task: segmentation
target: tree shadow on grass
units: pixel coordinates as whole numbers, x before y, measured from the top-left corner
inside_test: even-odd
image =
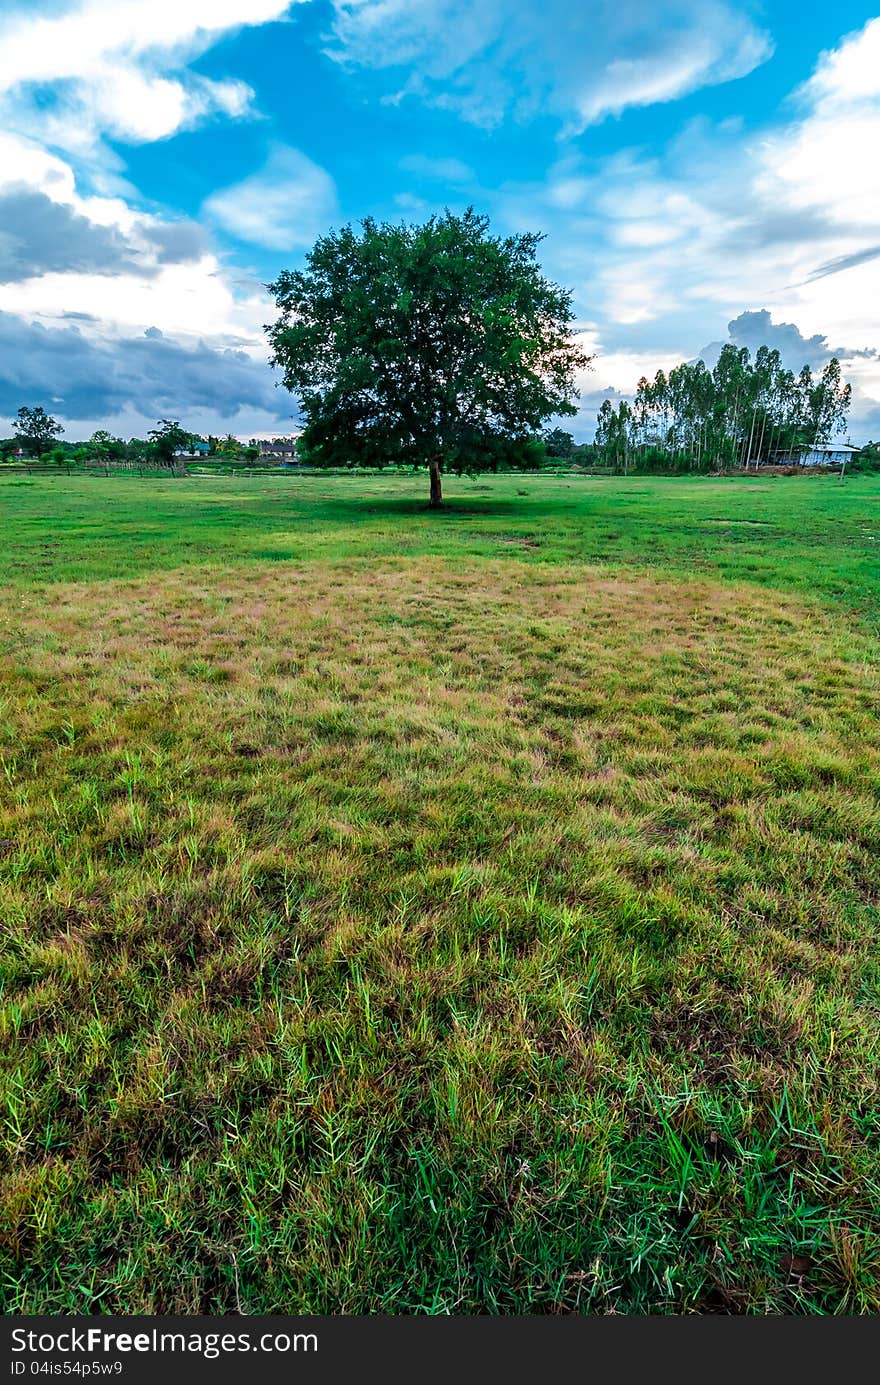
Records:
[[[334,516],[348,515],[353,520],[369,517],[395,516],[410,519],[428,519],[439,524],[450,523],[463,518],[509,517],[512,513],[528,515],[528,501],[505,500],[496,497],[478,498],[450,498],[438,509],[431,509],[427,500],[423,498],[363,495],[355,497],[340,495],[324,502],[332,506]]]

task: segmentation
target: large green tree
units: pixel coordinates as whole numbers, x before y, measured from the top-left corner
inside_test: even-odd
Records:
[[[162,419],[158,421],[157,427],[149,432],[148,436],[161,462],[166,465],[171,465],[177,452],[189,448],[192,440],[192,435],[182,428],[178,420]]]
[[[270,287],[280,311],[277,321],[266,328],[285,386],[298,396],[304,423],[301,450],[315,463],[377,466],[402,461],[429,467],[431,507],[442,505],[442,471],[493,469],[506,454],[524,456],[524,440],[552,416],[575,413],[576,372],[590,363],[574,337],[570,294],[543,276],[536,258],[540,235],[492,236],[487,218],[470,209],[461,216],[448,212],[415,226],[364,221],[360,231],[347,227],[318,239],[301,270],[283,272]]]
[[[51,416],[47,414],[42,406],[31,408],[23,406],[18,409],[14,422],[16,441],[31,455],[41,456],[53,447],[58,437],[64,432],[64,428]]]

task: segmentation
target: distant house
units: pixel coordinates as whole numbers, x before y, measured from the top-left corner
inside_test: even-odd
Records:
[[[816,444],[812,446],[790,454],[787,460],[802,466],[820,466],[843,465],[851,460],[861,450],[848,444],[832,443],[830,444]]]
[[[206,442],[199,440],[193,440],[188,446],[177,448],[173,454],[175,458],[185,458],[206,455],[210,454],[210,445]]]
[[[295,455],[295,439],[290,438],[286,439],[262,439],[257,442],[261,456],[283,460],[291,460]]]

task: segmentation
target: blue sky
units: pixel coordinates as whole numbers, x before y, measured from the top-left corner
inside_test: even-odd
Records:
[[[792,368],[840,354],[856,393],[849,433],[856,442],[880,433],[880,21],[861,3],[827,7],[715,0],[601,0],[578,7],[565,0],[62,0],[6,3],[0,16],[0,409],[7,416],[22,403],[44,403],[76,437],[106,424],[128,437],[169,413],[196,430],[247,435],[291,430],[293,403],[274,383],[261,330],[273,309],[262,285],[299,259],[319,232],[364,215],[417,220],[444,206],[485,210],[498,231],[541,229],[545,269],[572,289],[584,342],[595,355],[573,431],[591,437],[600,399],[629,391],[640,374],[718,350],[722,341],[778,345]]]

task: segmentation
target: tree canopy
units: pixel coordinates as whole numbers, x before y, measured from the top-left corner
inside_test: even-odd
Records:
[[[430,468],[432,507],[442,503],[441,471],[491,469],[512,455],[529,459],[534,449],[533,434],[550,416],[575,414],[576,372],[590,364],[574,337],[570,293],[543,277],[535,255],[542,237],[531,233],[503,238],[489,235],[489,220],[471,209],[459,216],[448,211],[418,226],[363,221],[360,232],[348,227],[320,238],[307,256],[304,270],[284,271],[270,287],[281,315],[266,330],[285,386],[298,396],[304,424],[300,452],[315,464],[380,466],[402,461]]]
[[[41,456],[53,447],[58,437],[64,432],[64,428],[51,416],[47,414],[42,406],[31,408],[23,406],[18,409],[14,422],[16,441],[32,455]]]
[[[816,378],[808,364],[797,375],[783,367],[779,351],[761,345],[753,361],[747,348],[726,343],[712,371],[700,360],[682,363],[667,374],[659,370],[652,381],[640,378],[632,404],[622,399],[616,408],[606,398],[598,414],[596,444],[608,459],[625,463],[636,449],[652,448],[667,455],[681,454],[698,470],[720,465],[747,465],[789,456],[818,443],[826,443],[844,427],[851,400],[851,387],[843,382],[838,358],[831,358]]]
[[[157,428],[150,431],[147,436],[151,441],[159,458],[166,464],[170,464],[178,450],[190,448],[192,435],[182,428],[178,420],[162,419],[158,421]]]

